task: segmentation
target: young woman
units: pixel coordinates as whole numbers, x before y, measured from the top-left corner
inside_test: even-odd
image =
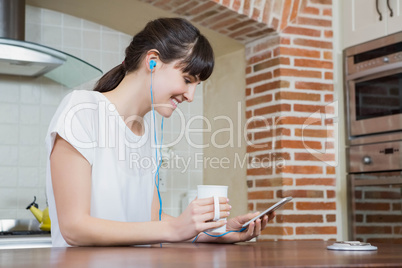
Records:
[[[98,82],[93,91],[74,91],[64,98],[50,124],[46,139],[49,158],[47,170],[47,191],[52,227],[52,236],[53,246],[129,245],[187,241],[201,233],[196,242],[225,242],[230,243],[249,240],[259,235],[273,215],[267,216],[250,224],[248,228],[242,232],[233,232],[219,238],[210,237],[200,232],[225,225],[225,221],[213,222],[214,214],[214,198],[195,199],[179,217],[175,218],[163,213],[159,222],[159,202],[154,180],[155,172],[150,168],[133,165],[129,158],[133,155],[139,155],[143,158],[152,159],[155,155],[151,148],[152,135],[151,126],[151,108],[155,104],[155,111],[164,117],[169,117],[182,101],[193,101],[196,85],[210,76],[214,65],[213,51],[207,39],[192,25],[186,20],[178,18],[164,18],[149,22],[143,30],[135,36],[127,48],[124,61],[103,76]],[[249,214],[233,218],[227,222],[227,229],[232,230],[239,230],[244,223],[253,218],[256,214]],[[220,198],[220,216],[224,218],[229,216],[230,206],[227,198]]]

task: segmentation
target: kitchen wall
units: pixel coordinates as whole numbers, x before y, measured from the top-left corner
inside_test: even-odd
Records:
[[[33,218],[30,212],[24,209],[36,196],[40,209],[46,207],[45,180],[46,154],[44,144],[44,139],[48,125],[61,99],[72,90],[44,78],[30,78],[2,75],[0,79],[0,219],[19,218]],[[124,58],[124,50],[132,37],[128,35],[89,21],[49,10],[35,7],[27,6],[26,11],[26,40],[46,45],[66,52],[87,61],[105,72],[121,62]],[[167,183],[166,191],[163,195],[165,211],[177,215],[180,211],[180,198],[189,189],[195,189],[195,185],[202,183],[202,168],[189,167],[185,173],[176,170],[167,172]],[[198,89],[192,105],[182,103],[179,108],[188,116],[202,113],[202,91]],[[172,120],[166,119],[165,124],[165,140],[173,139],[177,136],[180,126],[175,125]],[[192,147],[186,147],[185,140],[171,147],[173,153],[187,156],[194,153]],[[81,90],[91,90],[95,80],[75,88]],[[193,139],[202,139],[202,133],[194,136]]]

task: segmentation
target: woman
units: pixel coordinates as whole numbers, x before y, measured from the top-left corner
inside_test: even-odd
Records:
[[[169,117],[180,102],[193,100],[196,85],[210,76],[214,65],[213,51],[207,39],[192,25],[186,20],[177,18],[164,18],[149,22],[143,30],[135,36],[126,50],[126,56],[123,62],[104,75],[98,82],[93,91],[74,91],[64,98],[51,122],[46,139],[49,155],[49,162],[47,170],[47,191],[52,227],[52,236],[53,246],[127,245],[185,241],[192,239],[205,230],[222,226],[226,221],[213,222],[214,213],[213,198],[194,200],[178,218],[162,213],[160,222],[158,218],[159,203],[152,169],[131,165],[130,157],[135,154],[152,160],[150,122],[152,105],[155,104],[155,111],[164,117]],[[198,237],[197,242],[229,242],[245,241],[259,235],[268,222],[268,215],[253,223],[243,232],[230,233],[217,239],[203,234]],[[227,221],[228,229],[239,230],[243,224],[256,215],[248,214]],[[220,214],[223,219],[229,215],[230,207],[227,198],[220,198]]]

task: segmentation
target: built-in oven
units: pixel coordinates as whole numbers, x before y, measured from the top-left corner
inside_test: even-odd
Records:
[[[351,139],[357,138],[363,136],[398,131],[402,131],[402,32],[346,49],[344,53],[345,59],[345,81],[348,122],[348,134]]]
[[[349,239],[367,242],[381,242],[402,243],[402,32],[349,48],[344,51],[345,69],[345,101],[346,127],[348,139],[346,143],[347,169],[349,232]]]
[[[349,163],[348,187],[349,193],[349,239],[367,242],[379,242],[402,243],[402,141],[387,142],[348,147]]]

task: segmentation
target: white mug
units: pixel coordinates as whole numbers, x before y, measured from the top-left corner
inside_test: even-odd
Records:
[[[199,185],[197,186],[198,190],[198,199],[208,198],[210,197],[214,197],[214,217],[213,221],[216,221],[225,220],[225,218],[220,218],[220,210],[219,197],[226,197],[227,199],[228,186],[214,185]],[[226,224],[222,226],[221,227],[207,230],[208,232],[222,233],[226,232]]]

